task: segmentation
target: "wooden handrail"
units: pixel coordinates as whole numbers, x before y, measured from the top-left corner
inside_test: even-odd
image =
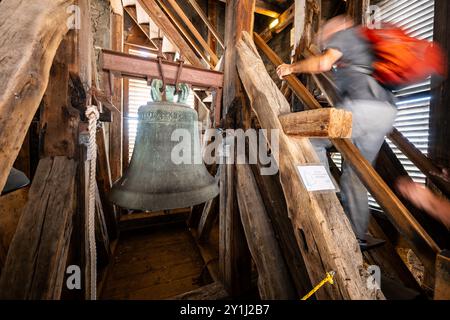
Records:
[[[204,22],[208,28],[209,30],[214,36],[222,48],[225,49],[224,41],[218,31],[210,21],[202,9],[198,4],[196,0],[188,0],[188,1],[192,6],[197,13]]]
[[[434,267],[436,254],[440,252],[440,248],[417,221],[387,185],[376,172],[369,162],[365,159],[349,139],[331,139],[332,142],[350,164],[366,187],[371,193],[389,217],[398,230],[403,234],[426,267],[434,271]],[[305,104],[307,108],[312,109],[322,108],[320,104],[301,82],[294,75],[290,75],[284,78],[292,90]],[[254,33],[254,39],[255,43],[276,67],[283,62],[258,34]]]
[[[205,50],[209,54],[211,61],[212,62],[214,66],[218,63],[219,59],[215,53],[203,38],[191,21],[187,16],[182,9],[175,0],[168,0],[168,1],[174,10],[183,21],[190,31]]]
[[[434,185],[446,196],[450,199],[450,183],[436,174],[440,173],[441,169],[436,166],[433,162],[411,143],[401,132],[394,128],[388,137],[398,148],[427,178],[431,180]]]

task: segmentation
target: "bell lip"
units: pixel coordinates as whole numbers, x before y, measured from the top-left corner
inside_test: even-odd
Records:
[[[147,194],[143,193],[139,193],[118,188],[113,188],[109,195],[109,200],[116,205],[122,208],[133,210],[138,210],[154,212],[157,211],[191,207],[203,203],[216,197],[219,193],[218,181],[200,188],[183,192],[171,193],[151,193]],[[125,199],[128,195],[129,199],[121,200],[117,200],[117,198]],[[191,200],[189,201],[184,200],[185,198]],[[145,201],[141,200],[145,197]]]
[[[0,195],[3,196],[18,190],[22,188],[27,187],[31,183],[28,177],[21,171],[14,168],[11,168],[11,170],[8,177],[4,187],[3,190],[0,191]]]

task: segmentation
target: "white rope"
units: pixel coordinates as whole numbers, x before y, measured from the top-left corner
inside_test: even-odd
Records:
[[[90,260],[90,290],[89,294],[91,300],[97,300],[97,258],[95,234],[95,221],[96,199],[96,170],[97,148],[96,142],[97,122],[99,118],[99,113],[96,106],[89,106],[86,111],[86,117],[88,118],[89,126],[89,140],[87,146],[87,158],[89,162],[89,194],[87,195],[88,199],[88,211],[87,215],[88,237]]]

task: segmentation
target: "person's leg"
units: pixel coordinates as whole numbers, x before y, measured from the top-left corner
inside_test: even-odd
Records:
[[[340,181],[341,197],[344,210],[350,221],[355,234],[358,239],[364,240],[367,232],[369,219],[368,196],[366,189],[348,163],[345,160],[342,167],[342,175]]]
[[[397,111],[395,107],[385,103],[370,101],[354,101],[354,102],[346,104],[345,108],[353,113],[353,130],[352,139],[354,143],[368,161],[373,164],[382,145],[386,135],[392,128]],[[370,215],[368,203],[368,197],[366,189],[349,164],[344,161],[343,168],[343,173],[341,179],[341,190],[344,209],[350,220],[356,235],[359,239],[364,240],[367,232]]]
[[[329,139],[317,138],[311,138],[310,141],[318,156],[321,164],[325,165],[327,169],[329,164],[328,161],[327,153],[326,149],[330,147],[332,145]]]

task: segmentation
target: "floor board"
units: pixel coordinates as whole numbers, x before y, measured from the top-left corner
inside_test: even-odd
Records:
[[[101,299],[136,299],[141,300],[164,299],[196,289],[206,284],[202,276],[206,269],[202,258],[188,228],[181,226],[160,227],[160,229],[142,230],[130,232],[121,235],[104,287]]]

